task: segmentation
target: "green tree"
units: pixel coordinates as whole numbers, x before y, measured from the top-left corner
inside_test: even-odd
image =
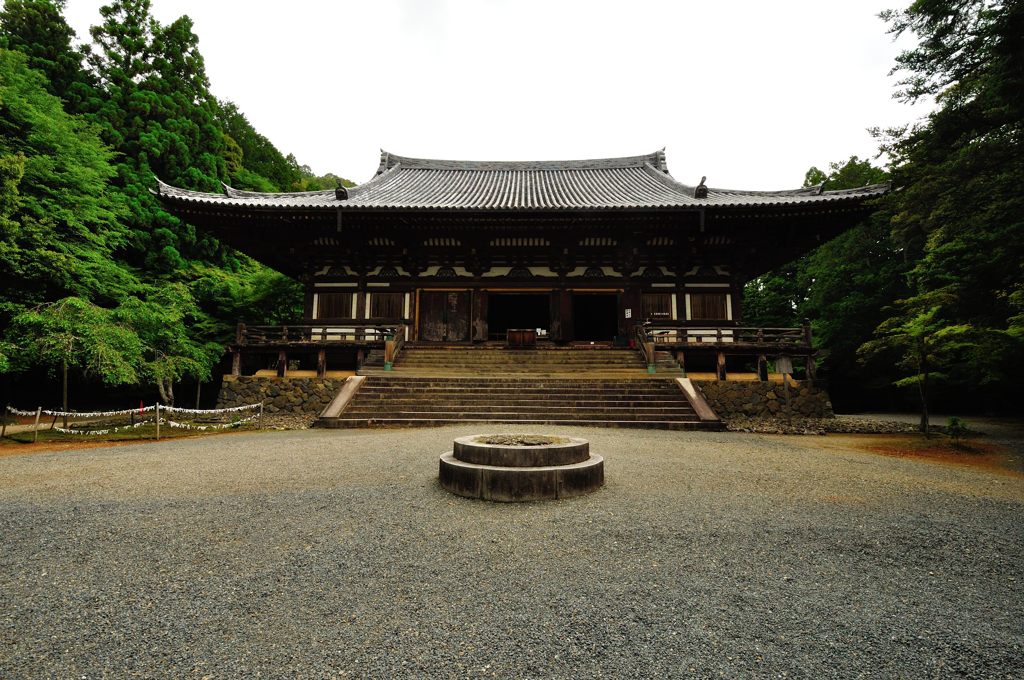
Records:
[[[44,75],[27,67],[26,58],[18,52],[0,49],[0,259],[0,283],[5,291],[0,301],[0,330],[8,325],[12,317],[28,308],[71,295],[111,304],[140,285],[133,271],[119,263],[115,254],[126,245],[128,234],[120,222],[124,210],[118,197],[108,185],[114,174],[110,154],[91,127],[65,112],[59,99],[48,93]]]
[[[921,123],[883,133],[883,149],[892,157],[894,188],[887,205],[893,216],[893,241],[909,262],[907,304],[895,308],[893,326],[909,323],[935,300],[942,300],[932,322],[952,328],[971,327],[971,340],[959,365],[950,367],[949,385],[989,395],[989,404],[1006,399],[1024,376],[1024,349],[1019,332],[1019,293],[1024,287],[1024,97],[1024,2],[918,0],[905,10],[883,13],[893,34],[914,33],[920,42],[900,55],[894,70],[903,76],[898,97],[909,102],[933,96],[938,107]]]
[[[0,47],[20,52],[27,57],[28,66],[41,72],[46,78],[46,87],[49,93],[66,100],[76,101],[86,96],[89,88],[88,78],[82,68],[83,53],[73,46],[74,32],[63,17],[66,0],[6,0],[0,15]]]
[[[929,406],[932,383],[949,380],[946,368],[955,363],[963,352],[972,346],[971,336],[973,329],[966,325],[949,325],[940,316],[941,306],[922,307],[918,299],[898,301],[902,313],[886,320],[877,329],[878,337],[863,344],[859,351],[865,363],[870,364],[871,360],[881,355],[897,357],[896,365],[905,375],[894,383],[899,387],[915,387],[920,401],[920,432],[927,435],[929,428]]]
[[[113,313],[114,318],[127,327],[132,328],[141,341],[143,352],[140,366],[143,377],[157,387],[162,401],[168,404],[174,404],[174,384],[187,376],[203,381],[209,379],[211,370],[222,352],[222,347],[215,343],[205,343],[194,339],[190,329],[200,316],[200,312],[187,288],[181,284],[171,284],[156,290],[145,300],[134,297],[127,298]]]
[[[97,377],[106,385],[135,384],[138,379],[137,368],[142,360],[142,344],[137,334],[128,326],[116,318],[112,312],[78,297],[69,297],[27,310],[14,318],[11,330],[14,339],[12,356],[17,360],[39,364],[61,370],[63,375],[62,403],[65,411],[68,405],[67,378],[69,370],[76,370],[87,376]]]

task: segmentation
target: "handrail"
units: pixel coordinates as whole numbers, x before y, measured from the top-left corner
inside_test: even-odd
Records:
[[[762,346],[768,348],[812,349],[812,340],[810,326],[788,328],[725,326],[705,326],[681,323],[649,323],[636,327],[642,330],[644,337],[656,344],[677,344],[684,345],[707,344],[745,344]]]
[[[393,329],[393,333],[390,337],[385,339],[385,347],[384,356],[385,370],[389,370],[393,364],[405,343],[406,329],[406,325],[399,325]]]
[[[653,373],[656,369],[655,350],[653,341],[649,337],[642,326],[635,326],[634,329],[636,339],[636,343],[643,355],[649,372]]]
[[[248,345],[313,342],[368,343],[376,344],[385,342],[387,336],[396,334],[396,324],[369,323],[365,320],[345,319],[333,319],[312,323],[275,326],[249,326],[239,323],[236,334],[236,344],[240,346]],[[405,326],[399,325],[403,330],[403,340]]]

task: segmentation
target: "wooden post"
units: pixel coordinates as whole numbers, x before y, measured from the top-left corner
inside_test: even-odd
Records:
[[[809,381],[813,381],[816,380],[816,361],[813,355],[808,355],[806,361],[806,376]]]
[[[768,380],[768,368],[766,355],[761,353],[758,357],[757,369],[759,381],[763,382]]]
[[[727,379],[726,362],[726,358],[724,352],[717,352],[717,379],[723,381]],[[719,333],[721,332],[719,328]]]
[[[783,377],[784,393],[785,407],[787,422],[791,421],[792,418],[790,392],[789,387],[790,374],[784,372]]]
[[[197,377],[197,383],[195,404],[195,408],[199,410],[201,398],[201,388],[202,382]]]
[[[8,408],[5,408],[2,417],[0,420],[0,437],[1,438],[5,437],[6,435],[7,420]]]
[[[317,359],[317,378],[323,378],[326,376],[327,367],[326,360],[326,349],[322,347],[318,350]]]
[[[48,429],[52,431],[54,428],[57,420],[59,416],[55,415],[52,420],[51,425]],[[64,428],[66,429],[66,415],[65,418],[65,424]]]
[[[685,362],[685,351],[680,350],[676,355],[676,359],[679,366],[681,370],[683,378],[687,376]]]
[[[160,437],[160,404],[158,401],[155,408],[156,428],[156,440],[159,441]]]
[[[38,435],[39,424],[41,413],[41,406],[37,408],[35,416],[35,420],[33,434],[33,443],[37,443]]]
[[[232,351],[232,365],[231,372],[232,376],[240,376],[241,372],[241,354],[240,350],[236,349]]]
[[[68,369],[66,358],[63,362],[63,374],[62,397],[62,409],[65,413],[63,420],[63,428],[67,430],[68,424],[67,414],[68,408]],[[56,421],[55,417],[54,424]]]
[[[264,402],[265,401],[261,400],[259,408],[258,429],[262,430],[264,425]]]
[[[286,377],[287,369],[287,354],[285,350],[279,350],[277,365],[277,377],[282,378]]]

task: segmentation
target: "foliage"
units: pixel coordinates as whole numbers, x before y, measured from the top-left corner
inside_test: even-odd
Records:
[[[146,301],[130,296],[114,310],[114,318],[134,330],[142,343],[141,372],[146,379],[156,385],[163,403],[174,404],[174,383],[187,376],[202,380],[209,379],[211,369],[221,355],[222,347],[215,343],[203,343],[192,338],[191,327],[200,316],[200,312],[187,288],[179,283],[156,290]]]
[[[90,126],[64,112],[61,101],[46,91],[43,75],[28,68],[24,55],[0,49],[0,171],[0,276],[5,292],[0,304],[0,327],[8,325],[12,317],[26,309],[71,295],[103,303],[113,303],[140,285],[133,270],[116,260],[115,255],[127,242],[127,233],[119,221],[123,214],[122,200],[108,185],[114,173],[110,153]]]
[[[857,349],[885,317],[882,308],[904,294],[903,271],[906,266],[891,240],[887,214],[882,209],[867,220],[801,258],[751,281],[744,290],[744,315],[749,324],[771,326],[795,326],[811,319],[815,345],[828,351],[820,366],[823,374],[828,376],[833,391],[849,393],[859,388],[886,386],[892,379],[883,369],[867,375],[857,360]],[[844,162],[830,164],[828,173],[812,166],[805,176],[804,186],[823,185],[828,190],[852,188],[885,181],[889,175],[867,161],[854,156]]]
[[[45,87],[49,93],[59,97],[76,100],[86,95],[89,87],[88,76],[81,68],[83,54],[73,47],[74,32],[67,23],[62,14],[66,0],[6,0],[0,15],[0,48],[15,50],[26,56],[30,68],[40,71],[46,78]]]
[[[864,343],[858,352],[866,364],[881,354],[895,357],[895,365],[904,375],[893,383],[899,387],[916,387],[921,407],[920,431],[928,434],[930,383],[949,380],[949,375],[943,370],[962,356],[971,346],[970,336],[973,329],[966,325],[947,325],[941,317],[939,305],[922,307],[918,299],[898,300],[898,313],[880,324],[876,331],[877,337]]]
[[[958,449],[962,447],[962,439],[969,433],[969,429],[966,423],[958,417],[954,416],[949,418],[946,430],[947,434],[954,440],[953,446]]]
[[[63,365],[79,370],[85,375],[97,377],[105,384],[112,385],[136,383],[138,379],[137,368],[140,364],[143,348],[139,338],[133,330],[116,318],[113,312],[76,297],[69,297],[22,312],[14,318],[11,331],[19,351],[15,356],[21,360],[39,362],[53,369]]]
[[[291,323],[302,313],[301,285],[225,247],[164,211],[151,192],[155,175],[178,186],[215,191],[226,181],[250,189],[276,191],[306,188],[316,178],[292,156],[285,156],[251,126],[234,104],[220,103],[212,95],[191,20],[185,16],[165,25],[152,18],[149,0],[115,0],[102,8],[91,34],[93,43],[81,51],[72,45],[74,35],[62,15],[64,0],[7,0],[0,19],[0,282],[4,287],[0,308],[0,371],[23,371],[52,364],[49,354],[32,354],[50,325],[43,310],[88,312],[133,343],[91,343],[94,347],[125,349],[121,361],[102,365],[113,383],[134,373],[130,383],[154,383],[169,402],[175,382],[185,376],[206,379],[237,321]],[[102,362],[77,360],[82,373],[98,374]],[[82,347],[90,345],[91,335],[74,335]]]
[[[911,101],[934,96],[939,107],[920,125],[885,132],[882,147],[892,158],[895,190],[887,202],[893,216],[893,240],[913,263],[908,275],[910,294],[905,305],[898,307],[891,325],[908,324],[920,310],[938,305],[933,322],[944,329],[970,328],[972,340],[963,348],[962,361],[950,370],[950,385],[985,392],[995,402],[1024,377],[1024,348],[1019,331],[1020,291],[1024,285],[1024,122],[1024,3],[975,1],[954,3],[920,0],[904,11],[884,13],[893,34],[913,32],[921,43],[900,55],[895,71],[902,75],[900,98]]]

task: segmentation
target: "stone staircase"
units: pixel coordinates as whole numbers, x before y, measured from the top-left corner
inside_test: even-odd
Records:
[[[720,429],[720,423],[703,421],[697,416],[679,385],[672,379],[505,377],[405,377],[390,375],[367,377],[347,407],[334,417],[321,417],[317,424],[322,427],[358,427],[392,425],[439,425],[474,422],[493,422],[556,425],[577,425],[674,429]]]
[[[358,371],[359,375],[415,376],[424,377],[462,376],[483,377],[512,377],[525,375],[555,377],[647,377],[647,368],[639,352],[629,349],[612,348],[605,346],[553,346],[525,349],[510,349],[503,345],[432,345],[406,345],[391,371],[385,371],[382,354],[376,350],[368,356]]]
[[[347,401],[331,405],[316,423],[321,427],[347,427],[433,425],[495,422],[546,425],[576,425],[673,429],[722,429],[721,421],[699,417],[675,377],[682,374],[669,356],[658,361],[659,373],[649,374],[639,351],[597,346],[544,347],[533,349],[512,349],[502,346],[405,346],[391,371],[384,371],[382,358],[371,352],[359,370],[358,386],[348,389]]]

